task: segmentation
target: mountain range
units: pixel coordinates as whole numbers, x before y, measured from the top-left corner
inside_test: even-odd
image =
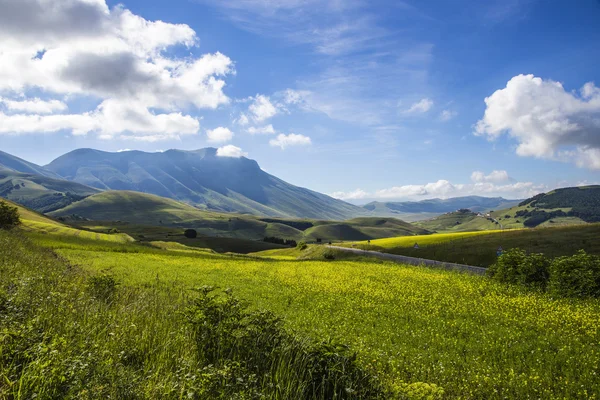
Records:
[[[78,149],[65,154],[43,167],[0,151],[0,195],[42,212],[49,212],[65,207],[73,202],[102,191],[123,190],[147,193],[179,201],[207,211],[228,212],[280,218],[308,218],[324,220],[344,220],[357,217],[372,216],[393,217],[411,221],[421,220],[462,208],[477,211],[511,207],[519,202],[498,197],[492,198],[474,196],[406,202],[373,202],[360,207],[311,190],[292,185],[262,170],[256,161],[243,157],[236,158],[218,156],[216,148],[206,148],[193,151],[173,150],[151,153],[139,151],[107,152],[91,149]]]

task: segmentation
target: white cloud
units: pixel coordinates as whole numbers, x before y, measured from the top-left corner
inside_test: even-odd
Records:
[[[584,85],[578,96],[576,92],[566,92],[561,83],[550,80],[543,80],[532,75],[518,75],[509,80],[505,88],[498,90],[485,99],[486,107],[484,116],[475,126],[475,135],[485,136],[492,141],[505,133],[517,140],[518,144],[516,151],[518,155],[560,160],[572,162],[581,167],[600,170],[600,90],[591,82]]]
[[[0,98],[0,103],[3,103],[8,110],[20,112],[40,114],[51,114],[58,111],[63,111],[67,110],[67,105],[63,102],[59,100],[53,100],[45,101],[38,98],[34,98],[29,100],[12,100],[4,98]]]
[[[269,125],[258,127],[248,127],[247,132],[253,135],[258,134],[274,134],[276,133],[274,128],[273,125],[269,124]]]
[[[183,128],[183,133],[197,133],[199,126],[197,118],[182,114],[180,110],[189,107],[213,109],[230,101],[223,92],[225,83],[222,77],[235,72],[231,60],[221,53],[176,58],[163,50],[176,46],[192,47],[199,43],[195,33],[188,25],[145,20],[120,6],[109,9],[104,0],[5,0],[0,3],[0,92],[28,95],[32,88],[42,92],[48,103],[69,94],[71,98],[100,99],[100,107],[75,114],[42,117],[44,109],[40,104],[19,111],[37,113],[31,117],[0,114],[0,119],[13,126],[16,119],[26,119],[27,129],[9,129],[6,124],[0,124],[0,133],[45,132],[69,130],[76,134],[96,132],[102,137],[138,137],[142,140],[158,140],[177,136],[176,129]],[[126,105],[123,111],[112,109],[115,104]],[[51,111],[65,111],[56,104]],[[26,102],[36,103],[36,99],[24,98]],[[106,121],[113,123],[107,128]]]
[[[212,143],[221,143],[230,141],[234,135],[232,131],[227,128],[223,127],[219,127],[211,130],[207,130],[208,141]]]
[[[299,134],[290,133],[289,135],[279,134],[276,138],[269,141],[269,144],[274,147],[279,147],[282,149],[293,146],[299,146],[310,145],[311,141],[310,137]]]
[[[448,121],[456,116],[458,114],[454,111],[450,110],[444,110],[440,113],[440,117],[439,117],[441,121]]]
[[[357,200],[366,198],[370,196],[371,195],[367,192],[361,189],[357,189],[349,192],[340,192],[342,191],[335,192],[329,195],[332,197],[343,200]]]
[[[446,180],[439,180],[435,182],[423,184],[397,186],[370,192],[359,189],[349,192],[334,192],[330,196],[344,200],[367,199],[398,200],[420,200],[432,198],[447,198],[473,195],[488,196],[502,196],[506,198],[528,198],[538,193],[546,191],[550,189],[545,185],[540,185],[529,182],[518,182],[506,184],[498,184],[490,182],[479,182],[467,184],[456,184]]]
[[[489,175],[485,175],[482,171],[474,171],[471,176],[471,180],[476,183],[490,182],[493,183],[501,183],[510,181],[511,179],[508,174],[506,170],[493,170]]]
[[[233,145],[225,145],[227,146],[219,147],[217,150],[216,155],[220,157],[230,157],[234,158],[247,157],[248,154],[242,151],[242,149]]]
[[[433,106],[433,101],[427,98],[424,98],[420,100],[420,101],[413,104],[411,106],[408,110],[405,111],[405,113],[410,114],[420,114],[428,112]]]
[[[253,101],[248,108],[249,113],[254,121],[259,123],[267,120],[274,116],[279,112],[275,105],[272,104],[269,97],[259,94],[254,97]]]

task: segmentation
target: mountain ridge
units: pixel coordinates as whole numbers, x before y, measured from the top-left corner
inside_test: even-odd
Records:
[[[361,208],[317,192],[290,184],[262,170],[256,161],[243,157],[222,157],[217,154],[217,149],[211,147],[189,151],[173,149],[157,153],[150,153],[139,151],[127,151],[114,153],[91,149],[77,149],[59,157],[44,167],[66,179],[104,190],[130,190],[153,194],[187,203],[207,210],[243,213],[276,217],[293,217],[338,220],[351,218],[367,214]]]

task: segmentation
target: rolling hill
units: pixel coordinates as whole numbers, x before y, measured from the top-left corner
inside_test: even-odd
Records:
[[[78,183],[36,174],[23,173],[0,168],[0,196],[18,203],[42,213],[48,212],[62,208],[78,200],[99,192],[99,190]]]
[[[456,211],[444,214],[428,220],[420,221],[416,222],[415,225],[433,232],[463,232],[485,230],[492,230],[499,229],[499,224],[497,224],[492,217],[486,217],[484,214],[473,212],[467,209],[461,209]]]
[[[155,153],[128,151],[113,153],[89,149],[79,149],[63,155],[47,165],[47,169],[69,180],[104,190],[127,190],[148,193],[184,202],[208,210],[278,217],[295,217],[334,220],[346,219],[366,214],[364,209],[313,191],[292,185],[263,171],[256,161],[245,158],[219,157],[215,148],[206,148],[194,151],[171,150]]]
[[[444,213],[453,212],[460,209],[468,209],[474,212],[508,208],[518,204],[520,200],[508,200],[501,197],[492,198],[477,196],[466,196],[446,199],[431,199],[419,201],[401,202],[372,202],[362,206],[366,210],[375,215],[384,216],[393,216],[408,221],[416,221],[428,219]]]
[[[500,210],[490,213],[506,227],[511,228],[566,225],[570,225],[600,222],[600,185],[590,186],[574,187],[557,189],[547,193],[541,193],[521,202],[515,206],[504,210]]]
[[[346,221],[310,220],[294,220],[279,218],[262,218],[249,215],[221,213],[203,210],[184,203],[154,195],[131,191],[103,191],[49,214],[54,217],[78,225],[105,230],[116,228],[135,236],[143,235],[145,237],[151,235],[164,237],[175,232],[172,228],[192,228],[205,235],[254,240],[259,240],[271,236],[287,239],[314,241],[318,238],[324,240],[365,240],[377,238],[421,234],[428,233],[424,229],[416,227],[406,222],[390,218],[358,218]]]

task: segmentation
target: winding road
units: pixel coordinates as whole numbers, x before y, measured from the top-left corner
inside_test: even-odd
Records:
[[[384,259],[395,261],[406,264],[415,265],[423,265],[437,267],[450,270],[455,270],[480,275],[484,275],[486,272],[486,268],[446,262],[398,255],[373,251],[329,245],[327,247],[338,250],[364,255],[372,256]]]

